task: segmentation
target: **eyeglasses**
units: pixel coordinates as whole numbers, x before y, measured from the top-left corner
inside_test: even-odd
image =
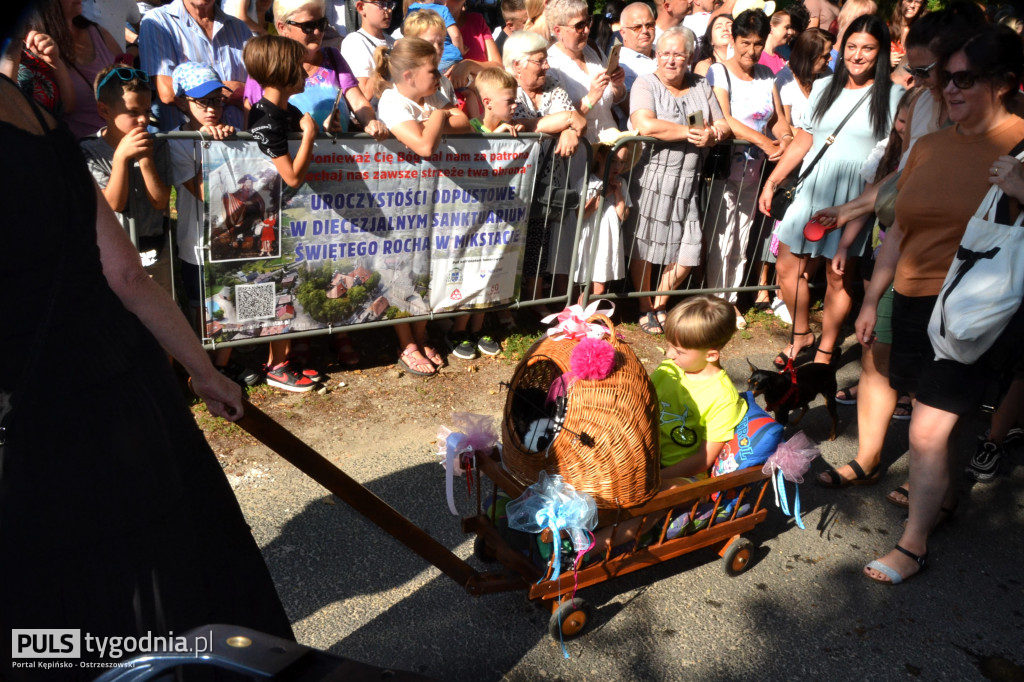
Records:
[[[664,61],[670,62],[675,60],[686,61],[689,59],[689,55],[682,53],[658,53],[658,58]]]
[[[196,104],[205,109],[221,109],[227,104],[227,98],[223,97],[215,97],[197,98],[187,97],[186,99],[190,102]]]
[[[549,65],[549,62],[547,58],[545,58],[538,60],[532,60],[528,59],[524,61],[533,64],[539,68],[543,68],[545,66]]]
[[[951,82],[958,90],[966,90],[972,88],[982,76],[972,71],[960,71],[951,73],[943,70],[940,74],[942,82],[945,85]]]
[[[908,64],[903,66],[904,70],[908,72],[913,77],[920,80],[927,79],[932,69],[936,66],[937,62],[936,62],[924,67],[910,67]]]
[[[657,25],[653,22],[648,22],[646,23],[639,23],[635,25],[631,26],[622,26],[622,28],[638,33],[642,30],[650,31],[654,31]]]
[[[96,86],[95,96],[99,100],[99,94],[102,88],[115,76],[121,80],[126,82],[136,79],[144,83],[149,83],[150,79],[149,75],[144,71],[127,67],[119,67],[113,69],[104,76]]]
[[[315,31],[319,30],[321,33],[325,31],[329,23],[327,17],[323,17],[317,20],[302,22],[298,22],[291,20],[285,20],[285,24],[299,28],[305,35],[312,35]]]
[[[382,11],[386,12],[391,11],[395,8],[397,3],[393,0],[364,0],[364,4],[371,4],[376,6]]]
[[[592,21],[593,20],[589,17],[585,19],[570,25],[562,25],[565,27],[572,28],[578,33],[582,33],[590,28]]]

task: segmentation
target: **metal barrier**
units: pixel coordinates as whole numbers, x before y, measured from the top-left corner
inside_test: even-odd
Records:
[[[579,152],[562,163],[547,163],[538,174],[527,231],[527,240],[541,242],[526,252],[536,260],[524,263],[520,296],[513,302],[488,308],[482,312],[552,306],[556,311],[578,300],[622,300],[653,296],[668,296],[703,293],[722,294],[742,293],[778,289],[774,285],[757,281],[760,271],[759,245],[767,245],[774,222],[758,213],[756,202],[765,178],[767,164],[761,161],[745,161],[738,179],[723,179],[700,176],[700,207],[702,239],[700,263],[675,287],[660,289],[656,286],[638,291],[631,284],[629,263],[636,259],[636,242],[625,228],[621,237],[628,246],[625,284],[600,295],[591,294],[593,266],[597,256],[598,240],[592,238],[590,251],[581,254],[580,244],[592,154],[584,139]],[[729,197],[744,196],[753,215],[743,252],[745,263],[740,272],[728,272],[733,278],[732,286],[708,286],[705,276],[709,259],[717,256],[708,248],[729,209]],[[446,312],[437,312],[391,320],[383,319],[342,326],[330,325],[321,329],[291,332],[284,336],[269,336],[218,342],[199,330],[205,346],[211,348],[264,343],[275,338],[299,338],[366,329],[375,329],[409,322],[450,318],[481,312],[481,308]],[[537,199],[546,187],[573,188],[578,192],[578,209],[571,208],[571,202],[549,201],[543,204]],[[687,143],[663,143],[649,137],[623,137],[611,148],[610,154],[631,143],[669,147]],[[171,132],[159,137],[198,140],[205,146],[217,143],[197,133]],[[320,135],[319,144],[348,139],[371,139],[363,133],[334,136]],[[555,136],[525,133],[519,137],[536,138],[549,148],[554,144]],[[635,188],[635,168],[631,170],[624,183],[627,188]],[[603,191],[596,208],[598,217],[604,211],[606,202]],[[749,147],[745,142],[729,141],[736,152]],[[607,163],[602,181],[607,187],[611,165]],[[576,273],[582,264],[585,275],[582,282],[576,282]],[[196,146],[195,164],[199,170],[199,145]],[[238,133],[236,139],[252,139],[247,133]],[[467,136],[445,136],[448,142]],[[584,289],[577,300],[577,287]]]

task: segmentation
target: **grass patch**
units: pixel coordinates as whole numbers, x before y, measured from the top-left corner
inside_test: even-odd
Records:
[[[538,339],[546,333],[541,331],[523,332],[516,331],[511,333],[506,337],[504,351],[505,356],[511,360],[518,362]]]

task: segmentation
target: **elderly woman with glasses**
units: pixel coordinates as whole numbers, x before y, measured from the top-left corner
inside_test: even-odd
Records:
[[[544,11],[548,25],[556,39],[555,44],[548,48],[547,55],[552,70],[556,72],[560,83],[569,95],[574,106],[588,121],[586,136],[591,143],[596,143],[599,130],[617,127],[612,111],[612,106],[626,98],[625,73],[620,65],[610,76],[606,71],[606,57],[587,45],[592,19],[585,0],[551,0]]]
[[[633,184],[635,211],[635,251],[630,261],[630,274],[635,291],[650,291],[650,275],[654,265],[663,267],[657,291],[674,290],[699,262],[702,238],[698,201],[703,151],[731,133],[720,106],[707,81],[692,74],[687,67],[694,50],[694,33],[683,27],[673,27],[663,32],[656,44],[656,72],[636,78],[630,98],[630,123],[639,133],[660,140],[645,151]],[[639,299],[641,329],[649,334],[662,333],[668,296],[658,296],[653,301],[648,296]]]
[[[364,131],[379,140],[388,136],[387,128],[377,119],[374,110],[360,89],[357,81],[339,51],[334,48],[321,46],[328,23],[325,13],[325,0],[275,0],[273,10],[277,32],[280,36],[294,40],[306,49],[303,65],[306,75],[304,91],[291,97],[289,102],[305,113],[310,113],[319,125],[333,132],[346,132],[350,126],[350,111],[363,127]],[[244,89],[245,105],[247,110],[262,98],[262,89],[256,81],[249,77]],[[338,102],[337,112],[332,114],[339,89],[344,95]]]
[[[999,223],[1010,224],[1024,198],[1024,175],[1014,153],[1019,153],[1024,135],[1024,120],[1008,109],[1019,89],[1024,68],[1021,38],[1004,26],[988,26],[957,46],[946,43],[938,67],[949,118],[955,124],[919,139],[911,151],[898,184],[895,219],[882,244],[855,328],[860,343],[872,344],[879,300],[891,281],[894,286],[890,380],[892,388],[917,395],[909,430],[910,477],[909,514],[905,530],[894,550],[864,568],[868,578],[896,585],[924,569],[930,531],[955,513],[958,491],[951,474],[958,459],[949,446],[950,436],[961,416],[975,412],[990,381],[1020,370],[1021,311],[989,351],[972,365],[936,357],[928,332],[929,320],[948,271],[955,262],[968,223],[993,184],[1018,201],[999,201],[996,218]],[[972,479],[990,481],[997,472],[1001,453],[984,442],[965,473]],[[993,279],[1009,275],[988,267]]]
[[[548,41],[535,32],[523,30],[514,33],[507,38],[503,50],[504,68],[515,77],[519,85],[516,98],[517,104],[513,117],[518,123],[525,123],[525,129],[559,136],[553,147],[544,149],[540,178],[564,178],[566,174],[566,160],[577,152],[580,137],[587,125],[586,119],[576,111],[568,94],[549,73],[550,66],[547,55]],[[539,209],[531,213],[526,242],[523,271],[523,292],[526,299],[537,298],[542,275],[547,271],[552,229],[544,210]],[[562,275],[567,285],[567,271]]]

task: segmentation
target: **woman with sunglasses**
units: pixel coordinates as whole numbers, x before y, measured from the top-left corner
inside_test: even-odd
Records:
[[[841,203],[860,194],[866,183],[859,173],[864,160],[879,141],[888,135],[902,89],[892,87],[888,54],[890,42],[886,23],[874,15],[865,15],[853,20],[843,36],[835,74],[817,81],[794,141],[767,179],[758,204],[762,212],[770,216],[772,198],[785,178],[795,171],[805,169],[823,148],[823,154],[801,185],[778,228],[779,246],[777,265],[778,280],[784,300],[793,320],[793,342],[775,360],[777,367],[782,368],[803,349],[814,345],[814,336],[809,326],[810,292],[805,275],[825,258],[827,283],[821,337],[813,361],[836,365],[840,358],[839,330],[852,305],[850,290],[857,268],[848,266],[841,275],[830,266],[837,249],[841,234],[833,231],[817,242],[804,238],[804,227],[819,207]],[[849,248],[849,254],[860,255],[868,238],[866,229]],[[834,134],[845,119],[842,129]]]
[[[290,98],[289,102],[304,113],[310,113],[317,123],[329,132],[346,132],[349,128],[351,111],[367,133],[379,140],[388,136],[387,128],[377,119],[374,110],[360,89],[357,81],[339,51],[334,48],[321,46],[328,23],[324,9],[324,0],[274,0],[275,25],[278,35],[294,40],[305,48],[304,68],[306,75],[304,91]],[[262,89],[254,79],[250,78],[246,82],[244,95],[246,111],[262,98]],[[340,89],[344,96],[338,101],[337,94]],[[336,99],[339,107],[334,109]]]
[[[910,475],[909,518],[896,548],[864,569],[870,579],[895,585],[923,570],[931,530],[954,514],[958,497],[951,476],[957,460],[949,446],[950,434],[961,416],[977,409],[988,381],[1007,371],[990,363],[999,353],[1000,341],[974,365],[936,359],[926,327],[968,222],[993,183],[1018,200],[1023,199],[1021,165],[1008,153],[1024,150],[1024,120],[1007,109],[1019,89],[1024,68],[1024,54],[1019,36],[1004,26],[987,26],[939,62],[943,94],[952,126],[920,139],[911,152],[899,182],[895,221],[884,240],[856,327],[857,339],[864,344],[872,343],[878,301],[891,280],[895,289],[892,318],[893,332],[889,380],[894,389],[917,394],[910,426]],[[1009,358],[1019,358],[1020,325],[1012,323],[1000,340],[1015,343]],[[1000,207],[1008,213],[999,222],[1011,221],[1008,201]]]
[[[597,142],[597,135],[600,130],[618,128],[612,110],[613,105],[623,100],[627,96],[624,84],[625,74],[620,65],[610,75],[606,71],[606,57],[593,49],[587,43],[591,25],[591,19],[587,3],[582,0],[553,0],[547,5],[545,16],[556,38],[555,44],[548,48],[547,56],[552,70],[578,110],[587,120],[586,138],[593,144]]]

